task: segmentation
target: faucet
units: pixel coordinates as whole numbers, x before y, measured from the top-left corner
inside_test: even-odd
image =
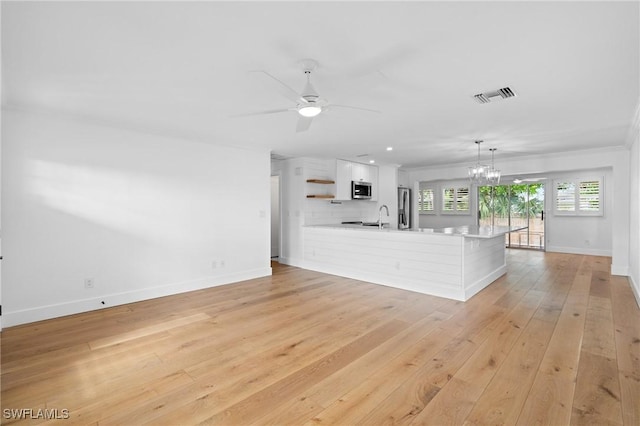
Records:
[[[383,228],[382,219],[382,210],[383,208],[386,209],[386,213],[388,217],[389,215],[389,211],[387,206],[383,204],[379,209],[379,219],[378,223],[379,229],[381,229]]]

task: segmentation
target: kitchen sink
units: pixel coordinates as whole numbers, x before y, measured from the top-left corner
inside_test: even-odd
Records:
[[[370,222],[354,221],[350,221],[348,222],[342,222],[342,224],[362,225],[363,226],[373,226],[377,227],[379,226],[378,222]],[[384,223],[383,221],[383,227],[387,226],[388,228],[389,223]]]

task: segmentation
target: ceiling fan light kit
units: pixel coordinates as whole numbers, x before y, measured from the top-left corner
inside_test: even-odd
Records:
[[[311,118],[316,116],[322,112],[322,108],[317,106],[302,106],[298,109],[298,113],[302,116]]]

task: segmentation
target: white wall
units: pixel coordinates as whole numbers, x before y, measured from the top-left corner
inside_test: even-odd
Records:
[[[610,231],[599,228],[599,238],[607,239],[610,232],[610,251],[612,258],[611,273],[619,275],[629,275],[629,227],[630,223],[629,184],[629,150],[622,148],[569,152],[560,154],[514,158],[502,161],[496,158],[496,167],[501,169],[503,176],[548,173],[558,174],[563,173],[572,174],[586,170],[609,170],[605,185],[606,206],[605,211],[606,219],[610,224]],[[464,179],[467,171],[467,164],[454,164],[446,166],[408,170],[410,182]],[[567,239],[569,235],[579,235],[584,232],[583,223],[579,220],[564,223],[564,236],[550,234],[552,246],[571,249],[578,253],[585,252],[584,247],[579,247]]]
[[[545,238],[547,251],[606,256],[612,256],[613,239],[614,197],[615,191],[612,168],[572,172],[548,174],[549,179],[545,181]],[[595,178],[603,176],[604,212],[602,216],[557,216],[553,214],[553,181],[557,179],[588,178]]]
[[[630,261],[629,276],[631,284],[639,306],[640,306],[640,208],[639,204],[640,196],[640,130],[638,127],[638,120],[640,120],[640,112],[636,117],[636,126],[634,130],[635,135],[631,146],[630,155],[630,231]]]
[[[269,153],[251,151],[180,140],[15,111],[3,111],[2,212],[4,263],[2,270],[4,325],[12,325],[271,274],[269,256]],[[94,279],[95,288],[85,289],[84,278]]]

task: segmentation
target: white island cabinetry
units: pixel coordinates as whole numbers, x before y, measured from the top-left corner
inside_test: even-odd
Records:
[[[324,225],[304,227],[304,268],[418,292],[463,301],[467,300],[506,272],[506,254],[503,234],[516,229],[507,227],[489,228],[469,227],[405,231],[357,226]]]

